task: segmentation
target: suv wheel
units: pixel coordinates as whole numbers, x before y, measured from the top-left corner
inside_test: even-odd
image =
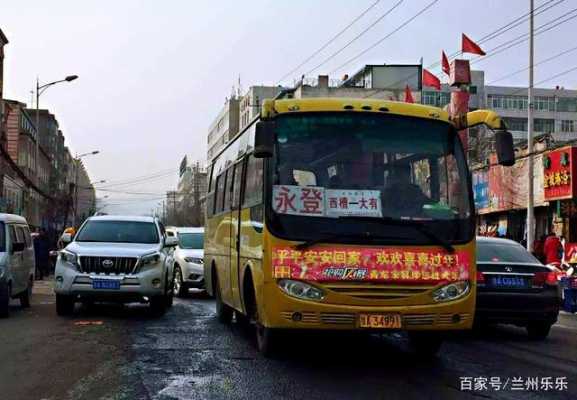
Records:
[[[68,295],[56,294],[56,311],[59,316],[68,316],[72,314],[74,310],[75,302],[75,297],[72,295]]]
[[[186,286],[183,281],[182,271],[181,270],[179,266],[175,266],[174,279],[174,291],[176,296],[182,298],[182,297],[186,297],[188,293],[188,290]]]
[[[9,317],[10,311],[10,297],[11,289],[10,284],[0,284],[0,318],[4,318]]]
[[[33,278],[30,278],[26,290],[19,296],[21,307],[25,308],[29,308],[32,294],[33,284]]]
[[[149,305],[151,310],[153,314],[157,316],[161,316],[165,314],[168,308],[168,304],[167,297],[166,295],[159,295],[161,296],[156,296],[150,297]]]

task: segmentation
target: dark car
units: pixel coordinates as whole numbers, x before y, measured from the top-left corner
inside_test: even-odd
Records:
[[[557,320],[561,300],[556,274],[553,269],[542,264],[522,246],[516,242],[504,239],[477,237],[477,299],[475,321],[477,326],[492,323],[505,323],[526,327],[529,337],[533,339],[542,340],[548,336],[551,327]]]

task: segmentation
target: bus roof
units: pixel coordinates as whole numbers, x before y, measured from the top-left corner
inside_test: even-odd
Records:
[[[449,123],[449,116],[446,110],[426,105],[378,99],[346,98],[307,98],[303,99],[291,99],[265,100],[263,107],[263,117],[271,117],[277,114],[296,112],[328,112],[332,111],[355,112],[372,112],[392,114],[445,121]]]

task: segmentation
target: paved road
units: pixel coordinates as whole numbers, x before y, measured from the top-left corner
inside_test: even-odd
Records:
[[[473,398],[477,397],[507,399],[511,398],[577,398],[577,319],[564,314],[546,342],[530,342],[524,330],[511,327],[497,328],[476,336],[462,335],[447,343],[438,359],[427,362],[420,361],[411,353],[403,337],[372,337],[349,335],[324,335],[301,334],[286,340],[288,349],[276,360],[264,360],[254,349],[252,333],[237,326],[222,326],[214,318],[212,300],[199,297],[177,301],[172,311],[162,320],[135,322],[131,329],[134,364],[141,373],[143,385],[150,398],[155,399],[371,399]],[[516,377],[529,378],[567,377],[568,390],[562,392],[552,391],[519,392],[510,389],[519,387]],[[461,391],[461,378],[501,378],[501,391],[494,390],[499,386],[495,380],[493,389],[485,391]],[[547,383],[539,379],[539,386]]]
[[[449,341],[438,358],[427,362],[417,359],[410,351],[402,335],[391,337],[302,333],[286,339],[286,349],[277,360],[265,360],[255,350],[253,333],[236,325],[224,326],[215,321],[213,300],[198,295],[176,300],[173,308],[162,318],[150,317],[145,306],[96,306],[89,309],[79,308],[73,318],[58,318],[54,311],[54,300],[47,285],[35,292],[32,309],[25,311],[14,305],[11,318],[0,323],[0,400],[33,400],[149,399],[158,400],[203,399],[414,399],[487,398],[506,399],[577,398],[577,317],[564,314],[546,342],[539,343],[527,340],[524,330],[511,327],[498,328],[478,335],[461,335]],[[567,377],[568,391],[511,391],[515,377],[540,377]],[[497,391],[488,384],[488,391],[461,391],[461,377],[501,379],[503,390]],[[94,322],[98,325],[78,325]]]

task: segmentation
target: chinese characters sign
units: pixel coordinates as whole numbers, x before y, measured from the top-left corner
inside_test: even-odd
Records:
[[[325,189],[327,216],[331,217],[348,216],[346,215],[355,216],[382,217],[380,195],[380,191],[370,190],[341,190]]]
[[[467,252],[448,253],[441,251],[418,248],[405,249],[397,248],[373,248],[343,247],[339,246],[297,250],[291,247],[279,247],[273,248],[272,262],[274,278],[289,278],[316,281],[383,281],[412,283],[436,283],[440,281],[453,281],[469,279],[469,269],[470,261]]]
[[[335,218],[341,216],[357,216],[382,217],[381,209],[380,192],[372,190],[344,190],[326,189],[322,187],[313,187],[309,186],[305,187],[289,185],[275,185],[273,188],[273,208],[276,213],[283,214],[314,216],[322,216]]]
[[[545,155],[543,159],[543,168],[544,172],[543,183],[544,194],[546,200],[550,200],[570,198],[573,196],[573,189],[575,184],[572,178],[574,174],[574,162],[576,149],[571,147],[565,147],[551,152]]]

